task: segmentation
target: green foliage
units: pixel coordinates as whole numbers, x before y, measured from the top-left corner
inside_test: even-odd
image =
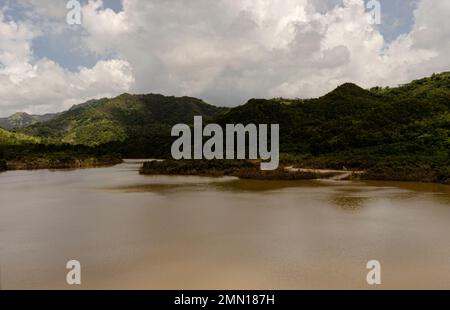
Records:
[[[227,109],[211,106],[198,99],[187,97],[167,97],[160,95],[134,95],[124,94],[112,99],[93,100],[62,113],[57,117],[49,121],[35,124],[23,129],[23,132],[39,136],[55,138],[65,143],[95,146],[110,144],[126,156],[142,157],[149,156],[160,156],[167,155],[172,140],[170,133],[172,126],[178,123],[191,123],[195,115],[203,115],[207,120]]]
[[[155,161],[145,162],[140,172],[141,174],[154,175],[162,174],[165,175],[185,175],[218,176],[233,176],[245,179],[268,180],[299,180],[314,179],[320,177],[334,176],[333,172],[328,175],[324,174],[317,174],[313,172],[290,172],[285,170],[284,167],[280,167],[276,170],[270,171],[261,171],[259,162],[246,160],[183,160],[179,161],[171,160]]]
[[[416,81],[397,88],[375,88],[370,91],[364,90],[353,84],[345,84],[321,98],[309,100],[292,100],[287,104],[288,99],[260,100],[251,100],[245,105],[234,109],[219,118],[220,123],[240,122],[245,123],[280,123],[281,152],[291,154],[283,158],[305,167],[330,168],[340,169],[344,167],[382,171],[384,166],[393,179],[411,179],[444,182],[449,179],[448,173],[450,165],[450,73],[443,73],[432,77]],[[420,173],[415,174],[410,171],[428,170],[428,174]]]
[[[146,174],[164,174],[187,175],[212,175],[216,176],[221,175],[234,175],[238,170],[248,168],[256,168],[255,164],[245,160],[185,160],[181,161],[171,160],[166,160],[164,161],[153,161],[145,162],[141,170],[141,173]]]
[[[36,123],[21,130],[23,134],[0,131],[0,144],[20,144],[24,142],[49,144],[54,142],[95,147],[106,153],[118,153],[124,157],[169,157],[173,139],[170,135],[171,127],[178,123],[192,124],[195,115],[203,115],[205,124],[211,122],[222,124],[233,123],[280,124],[280,146],[285,161],[307,167],[338,168],[347,167],[367,170],[373,176],[382,177],[384,169],[394,178],[433,180],[448,183],[450,162],[450,73],[441,73],[394,88],[376,88],[365,90],[351,83],[344,84],[323,97],[304,100],[279,98],[270,100],[253,99],[244,105],[230,109],[214,107],[198,99],[187,97],[167,97],[160,95],[134,95],[124,94],[116,98],[89,101],[60,114],[48,121]],[[411,172],[427,170],[428,174]]]
[[[25,127],[36,123],[46,121],[56,117],[57,114],[34,115],[30,115],[26,113],[22,113],[18,112],[6,118],[0,118],[0,127],[4,128],[8,130],[17,129]]]
[[[79,144],[92,146],[96,146],[111,142],[112,141],[121,141],[125,140],[126,136],[124,129],[116,122],[108,119],[100,119],[94,123],[92,122],[87,122],[81,126],[77,126],[67,134],[65,136],[62,140],[62,142],[72,144]]]
[[[65,144],[23,144],[21,145],[13,145],[3,146],[3,160],[8,162],[8,168],[13,169],[46,169],[69,168],[92,167],[121,163],[121,155],[98,148],[93,148],[85,146],[77,146]]]
[[[11,132],[0,128],[0,145],[15,145],[40,143],[44,140],[43,139],[39,137],[35,137],[21,133],[15,132]]]
[[[5,158],[4,157],[4,153],[3,148],[0,147],[0,172],[3,171],[5,171],[7,167]]]

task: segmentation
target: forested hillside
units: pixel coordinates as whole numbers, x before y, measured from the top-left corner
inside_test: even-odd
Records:
[[[441,73],[394,88],[374,88],[367,91],[352,83],[344,84],[322,97],[315,99],[251,99],[246,104],[233,108],[221,108],[210,105],[199,99],[187,97],[168,97],[160,95],[136,95],[124,94],[115,98],[94,100],[75,106],[47,121],[35,123],[14,133],[0,131],[0,145],[16,145],[21,142],[83,146],[99,149],[103,153],[119,154],[123,157],[169,157],[172,140],[170,136],[171,127],[178,123],[192,124],[194,116],[203,115],[205,123],[212,122],[222,124],[231,123],[280,124],[280,140],[283,159],[298,165],[333,168],[345,167],[371,170],[373,178],[418,179],[433,181],[448,181],[450,173],[450,73]]]
[[[199,99],[187,97],[167,97],[160,95],[134,95],[124,94],[112,99],[104,99],[92,101],[87,104],[77,106],[49,121],[35,124],[21,130],[29,134],[57,139],[64,143],[76,145],[80,144],[95,147],[100,145],[122,152],[126,156],[136,156],[140,157],[161,155],[170,150],[170,132],[173,125],[179,123],[192,123],[194,115],[203,115],[206,120],[210,120],[215,116],[227,110],[207,104]]]
[[[249,123],[280,123],[280,134],[281,150],[285,153],[298,155],[298,161],[304,165],[335,168],[346,167],[372,169],[374,178],[389,178],[389,174],[395,179],[400,178],[404,179],[405,175],[398,175],[399,171],[413,178],[424,178],[432,180],[448,180],[450,173],[450,73],[443,73],[427,78],[415,81],[397,88],[375,88],[369,91],[352,84],[345,84],[321,98],[308,100],[292,100],[284,99],[262,100],[253,99],[243,106],[234,109],[219,118],[220,123],[238,122]],[[421,176],[413,176],[417,172]]]
[[[8,130],[15,129],[19,129],[36,123],[41,122],[47,121],[57,116],[59,114],[31,115],[23,112],[19,112],[5,118],[0,118],[0,127]]]

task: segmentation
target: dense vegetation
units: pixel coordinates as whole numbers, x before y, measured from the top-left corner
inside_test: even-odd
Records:
[[[115,164],[121,162],[121,155],[103,148],[92,148],[87,146],[63,144],[55,140],[27,135],[22,133],[10,132],[0,128],[0,171],[8,169],[29,169],[52,168],[70,168],[89,167]]]
[[[450,73],[441,73],[394,88],[376,88],[365,90],[353,84],[344,84],[323,97],[308,100],[276,99],[269,100],[253,99],[241,106],[230,109],[214,107],[198,99],[187,97],[178,98],[159,95],[124,95],[111,99],[94,100],[74,107],[46,121],[32,124],[13,133],[0,131],[0,144],[5,145],[22,145],[28,140],[27,144],[58,145],[60,149],[79,146],[89,147],[89,153],[118,154],[123,157],[169,157],[171,144],[170,129],[177,123],[191,124],[195,115],[203,115],[204,122],[227,123],[257,123],[280,124],[280,145],[284,162],[303,167],[328,168],[339,169],[343,167],[367,170],[367,177],[379,179],[419,180],[435,182],[450,182]],[[9,150],[10,160],[15,155]]]
[[[171,160],[165,160],[163,161],[153,161],[145,162],[140,172],[141,174],[154,175],[162,174],[169,175],[185,175],[218,176],[233,176],[245,179],[276,180],[300,180],[315,179],[319,177],[325,178],[333,176],[333,173],[325,174],[319,174],[311,172],[287,172],[284,167],[280,167],[276,170],[270,171],[261,171],[259,162],[244,160],[183,160],[179,161]]]
[[[77,145],[100,146],[117,151],[128,157],[162,156],[167,155],[172,140],[170,136],[172,126],[178,123],[192,123],[194,115],[203,115],[208,120],[225,110],[205,103],[198,99],[187,97],[176,98],[159,95],[134,95],[124,94],[116,98],[96,100],[77,106],[49,121],[40,123],[24,128],[23,132],[38,136],[43,136],[58,139],[64,143]]]
[[[40,143],[44,140],[41,138],[28,135],[21,133],[7,131],[7,130],[0,128],[0,145],[14,145],[31,144]]]
[[[220,123],[238,122],[247,123],[280,123],[280,133],[281,151],[290,154],[289,159],[301,166],[310,166],[324,168],[340,168],[344,167],[368,170],[367,177],[378,179],[420,180],[438,182],[450,182],[450,73],[443,73],[396,88],[377,88],[367,91],[353,84],[345,84],[321,98],[309,100],[289,100],[285,99],[263,100],[251,100],[245,105],[234,109],[219,118]]]
[[[73,107],[68,111],[55,115],[48,121],[34,123],[29,126],[11,132],[0,128],[0,144],[4,150],[4,157],[10,169],[64,168],[73,167],[86,167],[117,163],[124,157],[167,156],[172,140],[170,134],[172,126],[177,123],[191,123],[195,115],[204,115],[206,120],[226,110],[209,105],[198,99],[186,97],[178,98],[159,95],[134,95],[124,94],[118,97],[110,99],[93,100]]]
[[[4,153],[2,148],[0,148],[0,172],[5,171],[7,169],[7,165],[6,161],[4,157]]]
[[[85,146],[76,146],[64,144],[31,144],[27,145],[9,146],[3,148],[4,159],[7,163],[7,168],[12,170],[21,169],[53,169],[76,168],[97,167],[117,164],[122,162],[120,154],[109,153],[99,148],[92,148]]]
[[[21,128],[40,122],[47,121],[57,116],[58,114],[33,115],[18,112],[6,118],[0,118],[0,127],[4,128],[8,130]]]

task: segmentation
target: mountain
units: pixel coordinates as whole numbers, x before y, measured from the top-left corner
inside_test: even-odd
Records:
[[[0,118],[0,127],[8,130],[21,128],[40,122],[48,121],[57,116],[57,114],[34,115],[26,114],[28,113],[19,112],[5,118]]]
[[[218,117],[218,122],[222,124],[233,122],[250,123],[280,123],[280,140],[282,153],[301,154],[302,164],[323,167],[341,168],[342,166],[363,168],[381,166],[399,170],[407,166],[413,170],[434,171],[436,175],[431,179],[450,179],[450,73],[441,73],[394,88],[377,88],[366,90],[350,83],[342,85],[333,91],[320,98],[305,100],[273,99],[253,99],[244,105],[233,109]]]
[[[195,98],[185,97],[178,98],[152,94],[148,95],[136,95],[124,94],[112,99],[93,100],[71,108],[48,121],[37,123],[22,129],[24,133],[35,136],[51,137],[66,143],[94,146],[117,142],[131,146],[146,143],[159,148],[158,141],[167,144],[165,137],[170,136],[170,128],[177,123],[192,123],[194,115],[203,115],[205,120],[222,124],[231,123],[280,123],[280,141],[284,152],[318,155],[364,148],[416,142],[420,138],[422,147],[427,134],[436,136],[436,130],[440,129],[441,140],[431,142],[444,144],[447,131],[445,126],[450,107],[450,73],[441,73],[394,88],[375,88],[366,91],[353,83],[346,83],[320,98],[303,100],[281,99],[251,99],[246,104],[230,109],[215,107]]]
[[[434,173],[429,177],[414,177],[418,179],[431,179],[435,180],[450,179],[450,73],[446,72],[393,88],[378,87],[367,90],[351,83],[344,84],[322,97],[313,99],[251,99],[246,104],[233,108],[221,108],[210,105],[199,99],[187,97],[168,97],[154,94],[144,95],[124,94],[115,98],[95,100],[73,107],[50,120],[33,124],[19,130],[24,134],[49,138],[73,145],[83,145],[100,148],[104,151],[115,152],[131,157],[169,156],[173,138],[169,136],[172,126],[178,123],[192,124],[195,115],[203,115],[204,123],[211,122],[222,124],[233,123],[280,124],[280,149],[303,165],[333,168],[349,167],[374,169],[378,167],[400,170],[406,167],[413,172]]]
[[[140,95],[123,94],[115,98],[95,100],[76,106],[48,121],[34,124],[22,129],[24,133],[36,136],[42,136],[57,139],[64,143],[78,145],[96,146],[108,144],[112,148],[117,148],[128,156],[138,156],[150,153],[156,155],[165,152],[171,141],[170,133],[172,126],[178,123],[192,123],[194,115],[203,115],[206,120],[210,120],[215,116],[227,110],[223,108],[219,108],[208,104],[199,99],[188,97],[168,97],[156,94]]]

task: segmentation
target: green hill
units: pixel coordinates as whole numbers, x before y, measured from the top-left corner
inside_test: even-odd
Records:
[[[303,165],[332,168],[350,167],[372,169],[374,178],[389,178],[384,172],[389,171],[393,179],[415,179],[414,173],[420,172],[422,179],[439,180],[450,180],[450,73],[442,73],[395,88],[375,88],[369,91],[352,84],[345,84],[319,99],[303,100],[275,99],[271,100],[253,99],[243,106],[233,109],[228,113],[219,117],[219,122],[223,124],[235,121],[245,123],[279,123],[281,150],[286,153],[299,155],[298,162]],[[409,170],[408,176],[403,175],[399,176],[393,172]]]
[[[350,83],[344,84],[322,97],[314,99],[253,99],[241,106],[229,109],[215,107],[195,98],[185,97],[167,97],[160,95],[133,95],[125,94],[112,99],[93,100],[77,106],[47,121],[37,123],[21,129],[24,134],[54,139],[62,143],[100,148],[104,153],[119,153],[128,157],[160,157],[169,156],[171,142],[170,129],[177,123],[191,124],[195,115],[203,115],[204,122],[227,123],[257,123],[280,124],[280,142],[284,160],[298,165],[333,168],[363,168],[372,171],[372,178],[417,179],[436,181],[450,180],[450,73],[441,73],[394,88],[375,88],[367,90]]]
[[[145,155],[154,155],[153,149],[160,148],[160,141],[166,148],[170,134],[170,128],[177,123],[192,123],[194,115],[204,115],[205,122],[232,123],[280,123],[280,137],[283,153],[309,154],[316,156],[331,153],[337,153],[369,148],[384,148],[383,152],[407,152],[407,145],[413,145],[414,152],[421,151],[426,153],[436,148],[441,149],[446,146],[447,129],[446,125],[450,107],[450,73],[441,73],[394,88],[376,88],[365,90],[352,83],[344,84],[321,98],[304,100],[280,99],[253,99],[241,106],[229,109],[215,107],[195,98],[185,97],[167,97],[160,95],[133,95],[125,94],[112,99],[95,100],[76,106],[48,121],[37,123],[21,130],[26,134],[54,138],[64,143],[96,146],[108,144],[127,145],[128,149],[146,144],[148,149],[141,149]],[[394,147],[401,148],[396,151]]]
[[[226,110],[208,104],[196,98],[184,97],[168,97],[160,95],[134,95],[124,94],[115,98],[96,100],[74,107],[68,111],[62,113],[50,121],[35,124],[21,130],[28,134],[59,139],[62,143],[96,146],[108,144],[129,156],[133,155],[137,156],[149,154],[160,155],[170,143],[170,131],[173,125],[179,123],[191,123],[195,115],[204,115],[207,120]]]
[[[450,112],[450,74],[442,74],[442,79],[431,78],[425,79],[428,91],[416,87],[416,82],[397,88],[381,91],[377,90],[371,91],[365,90],[353,84],[345,84],[328,94],[318,99],[302,100],[276,99],[271,100],[253,99],[244,105],[233,109],[228,113],[219,117],[218,121],[223,124],[232,122],[253,123],[280,123],[281,148],[284,152],[305,153],[316,155],[348,151],[365,148],[384,146],[386,151],[396,143],[413,144],[424,151],[429,151],[431,147],[446,147],[448,130],[446,123]],[[428,135],[435,137],[434,141],[425,141]],[[445,80],[445,87],[441,86]],[[439,136],[436,131],[440,132]]]
[[[57,116],[57,114],[34,115],[32,115],[25,113],[19,112],[5,118],[0,118],[0,127],[9,130],[22,128],[36,123],[41,122],[47,121]]]

